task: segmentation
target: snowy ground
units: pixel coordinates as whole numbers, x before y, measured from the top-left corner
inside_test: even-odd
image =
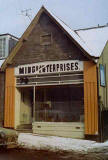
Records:
[[[42,150],[59,151],[73,151],[83,153],[87,153],[94,152],[96,153],[103,152],[107,153],[108,151],[108,141],[103,143],[98,143],[94,141],[85,140],[81,140],[77,139],[67,138],[52,136],[45,136],[35,135],[27,133],[20,133],[18,138],[18,142],[19,146],[23,147],[24,148],[34,149],[38,150]]]

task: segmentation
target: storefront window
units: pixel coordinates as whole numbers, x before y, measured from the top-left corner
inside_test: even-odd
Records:
[[[54,122],[83,122],[84,120],[84,107],[83,96],[84,98],[83,91],[83,86],[73,85],[75,86],[61,86],[53,88],[41,88],[36,90],[36,121]]]

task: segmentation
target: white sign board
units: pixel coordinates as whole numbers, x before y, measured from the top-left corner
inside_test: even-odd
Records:
[[[24,65],[21,65],[15,68],[15,74],[16,76],[25,75],[31,75],[44,74],[57,73],[70,72],[83,71],[83,62],[81,61],[75,60],[71,61],[73,60],[68,60],[66,61],[50,61],[37,63]]]

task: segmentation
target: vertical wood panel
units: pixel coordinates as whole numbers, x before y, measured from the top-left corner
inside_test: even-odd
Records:
[[[85,118],[85,134],[92,135],[96,135],[98,132],[98,105],[97,88],[97,79],[96,64],[93,63],[89,61],[85,61],[87,62],[84,62],[84,102]]]
[[[14,72],[14,68],[8,68],[6,69],[5,82],[5,106],[4,121],[4,127],[14,128],[14,116],[15,112],[14,114],[15,110],[15,81]]]
[[[87,106],[88,102],[87,104],[88,98],[87,86],[86,81],[84,85],[85,86],[87,87],[84,87],[84,92],[85,93],[87,94],[84,94],[84,102],[84,106]],[[85,127],[86,126],[85,130],[87,130],[88,124],[87,125],[88,119],[88,117],[86,116]],[[88,107],[84,107],[85,115],[88,115],[87,114],[88,112]]]
[[[92,119],[91,117],[92,127],[91,128],[92,134],[94,132],[95,128],[95,122],[94,124],[95,120],[95,113],[94,115],[95,111],[94,109],[95,107],[95,103],[91,103],[91,111],[92,109],[91,115]],[[95,88],[94,87],[94,83],[91,83],[91,102],[95,102],[94,90]]]
[[[97,128],[97,133],[98,131],[98,124],[97,126],[98,123],[98,101],[99,100],[95,101],[95,106],[96,106],[97,106],[97,108],[95,107],[94,109],[95,109],[95,128]],[[97,89],[94,90],[95,99],[98,99],[97,96],[98,92],[97,94]],[[94,88],[97,88],[97,84],[94,84]],[[97,111],[97,115],[96,113]]]

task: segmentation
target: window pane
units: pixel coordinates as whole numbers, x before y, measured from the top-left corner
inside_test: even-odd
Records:
[[[5,57],[5,46],[6,48],[5,43],[6,41],[4,37],[3,39],[3,57]]]
[[[3,42],[1,38],[0,40],[0,57],[2,57],[2,46],[3,46],[2,42]]]
[[[6,45],[5,47],[6,40],[7,39],[4,38],[0,39],[0,58],[6,57],[5,56],[5,49]]]
[[[84,110],[83,93],[83,86],[79,87],[65,87],[61,86],[63,87],[47,88],[43,89],[39,89],[35,92],[37,92],[36,101],[36,121],[56,122],[83,122],[84,120]]]
[[[0,39],[0,51],[2,48],[2,39]]]

